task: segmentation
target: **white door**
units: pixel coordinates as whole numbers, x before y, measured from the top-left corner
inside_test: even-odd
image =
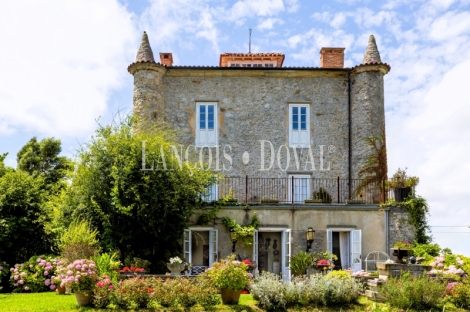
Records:
[[[289,203],[292,201],[292,194],[294,198],[294,202],[298,203],[303,201],[312,197],[312,192],[310,184],[311,180],[311,175],[289,175],[288,192]],[[294,186],[292,190],[292,183],[294,183]]]
[[[255,261],[257,265],[258,263],[258,230],[254,230],[253,239],[253,261]]]
[[[351,245],[350,243],[351,249],[352,268],[355,272],[363,270],[362,269],[361,242],[362,241],[361,236],[361,230],[352,230],[351,233]]]
[[[191,237],[192,235],[191,230],[187,229],[185,229],[184,232],[184,238],[183,251],[186,262],[191,263],[192,263],[192,254],[191,250],[192,244]]]
[[[283,245],[281,256],[282,254],[282,268],[283,280],[286,281],[290,281],[291,277],[290,265],[291,249],[291,229],[287,229],[282,231],[282,247]]]
[[[212,229],[210,230],[209,231],[209,255],[210,253],[209,262],[209,266],[211,267],[213,263],[218,261],[218,230],[216,229]]]

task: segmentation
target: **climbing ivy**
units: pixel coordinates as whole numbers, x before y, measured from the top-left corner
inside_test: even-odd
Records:
[[[388,200],[387,202],[381,204],[381,207],[403,207],[409,214],[409,222],[415,229],[415,243],[422,244],[427,244],[431,243],[432,239],[427,233],[430,229],[430,228],[427,222],[427,217],[429,214],[429,207],[425,198],[412,194],[411,194],[402,202],[396,202],[393,198]]]
[[[244,226],[239,224],[233,219],[226,217],[222,217],[222,221],[225,227],[229,230],[233,228],[235,232],[237,239],[241,239],[246,246],[252,244],[252,240],[253,236],[255,230],[259,228],[260,222],[255,212],[251,219],[250,224]]]

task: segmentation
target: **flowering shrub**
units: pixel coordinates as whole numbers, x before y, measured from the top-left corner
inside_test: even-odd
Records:
[[[111,295],[114,287],[111,283],[111,281],[109,277],[105,276],[101,278],[100,278],[96,285],[94,289],[93,300],[93,305],[98,308],[105,308],[110,304],[111,300]]]
[[[315,275],[302,279],[297,279],[289,283],[284,283],[277,275],[270,273],[266,273],[255,279],[252,289],[252,294],[254,299],[258,300],[261,308],[268,310],[284,309],[289,306],[300,305],[336,305],[347,304],[355,301],[359,297],[361,286],[350,277],[346,278],[334,275],[327,276],[323,275]]]
[[[414,309],[420,311],[424,310],[428,311],[434,308],[439,308],[442,295],[446,293],[446,283],[435,279],[430,279],[426,276],[418,277],[414,277],[409,273],[404,273],[398,278],[389,278],[385,284],[379,289],[380,293],[384,298],[387,303],[394,307],[406,310],[407,309]]]
[[[155,296],[154,290],[148,282],[148,281],[143,278],[136,277],[136,278],[127,279],[120,282],[113,290],[111,294],[111,302],[119,308],[124,309],[138,309],[147,308],[148,305],[152,297]]]
[[[125,267],[118,272],[125,273],[130,272],[130,273],[134,272],[138,273],[142,273],[146,271],[145,270],[144,268],[133,267],[135,266],[127,267],[127,266]]]
[[[452,300],[457,307],[465,309],[470,309],[470,281],[468,277],[467,277],[460,283],[448,283],[453,285],[451,289],[452,295]]]
[[[405,249],[411,248],[410,247],[411,244],[406,240],[402,241],[404,242],[397,242],[394,244],[394,248]]]
[[[224,259],[219,262],[215,262],[212,267],[206,270],[214,285],[216,288],[221,289],[242,290],[246,288],[249,281],[249,276],[247,272],[248,266],[244,263],[235,260],[235,256],[233,255]]]
[[[182,259],[181,259],[178,257],[172,257],[174,258],[170,258],[169,260],[171,264],[179,264],[183,263]]]
[[[15,292],[21,292],[26,291],[35,292],[39,292],[51,290],[55,290],[57,286],[54,281],[54,275],[58,265],[62,264],[61,260],[52,256],[34,256],[26,262],[21,264],[17,264],[9,270],[11,271],[10,282]]]
[[[65,286],[73,291],[90,290],[94,288],[96,283],[98,279],[95,262],[91,260],[85,259],[80,260],[76,260],[72,263],[65,267],[60,268],[58,277],[61,281],[61,286]]]
[[[120,309],[146,309],[146,308],[158,310],[162,307],[181,308],[187,309],[199,303],[205,310],[209,310],[211,306],[217,305],[220,301],[217,289],[212,284],[206,273],[201,275],[194,279],[189,279],[177,278],[164,281],[158,278],[141,278],[137,277],[124,280],[114,285],[107,276],[99,280],[94,290],[93,304],[97,308],[105,308],[110,304]]]
[[[451,254],[443,255],[435,257],[433,262],[430,263],[433,269],[429,273],[446,275],[453,274],[462,275],[466,273],[464,269],[470,269],[470,264],[467,258],[462,256],[459,256]]]

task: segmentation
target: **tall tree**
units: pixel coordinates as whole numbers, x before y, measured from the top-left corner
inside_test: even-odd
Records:
[[[169,131],[158,129],[147,132],[137,132],[133,130],[133,124],[130,119],[119,123],[99,127],[91,141],[79,152],[79,161],[62,212],[65,223],[75,218],[88,220],[100,233],[98,238],[102,248],[106,250],[119,248],[123,256],[133,254],[150,260],[158,271],[163,271],[169,257],[182,253],[179,242],[194,210],[202,205],[200,195],[207,186],[211,184],[212,173],[194,168],[194,164],[190,163],[180,166],[180,162],[173,154],[171,146],[174,139]],[[145,142],[145,160],[147,169],[154,163],[154,170],[147,170],[143,170],[143,142]]]
[[[7,168],[5,166],[4,161],[6,157],[9,154],[7,153],[3,153],[5,154],[0,154],[0,177],[2,177],[6,172]]]
[[[53,244],[52,237],[46,233],[45,225],[48,221],[48,214],[43,211],[42,207],[44,191],[42,187],[44,182],[39,178],[35,178],[23,171],[17,170],[8,170],[0,179],[0,259],[12,264],[24,261],[33,255],[44,253],[50,253]]]
[[[33,137],[27,144],[23,146],[17,154],[18,169],[25,171],[34,177],[42,176],[46,185],[52,185],[64,178],[72,167],[72,162],[67,158],[63,156],[58,156],[61,152],[61,141],[53,138],[42,139],[39,143],[36,137]]]

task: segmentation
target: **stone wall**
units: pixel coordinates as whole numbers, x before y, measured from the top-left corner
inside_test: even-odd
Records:
[[[390,207],[389,214],[389,230],[388,237],[389,247],[387,253],[390,253],[390,250],[396,242],[406,240],[411,243],[415,240],[415,230],[413,226],[409,222],[409,214],[404,208],[398,207]]]
[[[196,123],[196,101],[213,101],[218,103],[219,133],[218,131],[219,146],[230,145],[233,164],[231,170],[223,173],[229,176],[285,177],[290,173],[313,173],[313,177],[347,177],[348,169],[348,112],[347,71],[339,71],[332,74],[320,72],[309,73],[311,77],[287,77],[273,77],[266,74],[248,75],[244,72],[232,77],[211,77],[222,70],[200,70],[200,76],[182,76],[181,70],[169,68],[164,80],[165,110],[169,121],[176,129],[180,130],[185,144],[194,144]],[[284,171],[279,169],[277,154],[280,147],[288,144],[289,103],[310,104],[310,128],[311,143],[314,159],[314,171],[311,164],[306,166],[307,154],[306,149],[300,157],[300,167],[296,168],[293,150],[290,148],[290,166]],[[273,170],[261,171],[261,140],[268,140],[273,144],[276,159]],[[280,163],[283,168],[287,165],[287,150],[283,148],[280,154]],[[270,148],[266,143],[265,168],[270,166]],[[249,153],[249,163],[245,165],[242,161],[242,156],[245,151]],[[323,158],[320,160],[320,145],[323,145]]]

